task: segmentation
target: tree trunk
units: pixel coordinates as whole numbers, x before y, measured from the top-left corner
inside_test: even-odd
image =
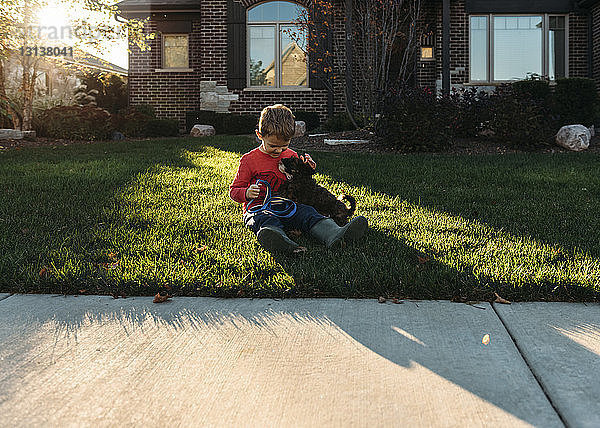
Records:
[[[10,116],[12,120],[12,124],[14,129],[21,129],[21,121],[19,116],[12,106],[7,96],[6,92],[5,81],[4,64],[4,60],[0,59],[0,103],[6,110]]]

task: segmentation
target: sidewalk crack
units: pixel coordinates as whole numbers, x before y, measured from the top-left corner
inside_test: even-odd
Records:
[[[0,297],[0,301],[4,300],[14,295],[14,293],[12,293],[8,294],[9,295],[2,297],[1,295]]]
[[[529,363],[529,362],[525,356],[523,351],[515,339],[512,333],[500,314],[495,308],[496,304],[495,302],[491,302],[492,308],[501,322],[524,362],[543,392],[546,398],[550,404],[565,427],[570,428],[570,426],[564,418],[560,412],[551,398],[548,392],[544,386],[541,380],[536,374]]]

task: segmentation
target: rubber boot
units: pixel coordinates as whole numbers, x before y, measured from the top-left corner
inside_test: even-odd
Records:
[[[361,216],[356,217],[346,225],[340,228],[333,219],[329,218],[324,219],[315,224],[310,230],[310,234],[325,244],[327,248],[333,248],[341,245],[342,241],[349,242],[355,241],[361,238],[368,228],[368,223],[366,218]]]
[[[300,246],[290,239],[281,228],[272,226],[264,226],[257,232],[257,238],[259,242],[267,251],[276,252],[292,253]]]

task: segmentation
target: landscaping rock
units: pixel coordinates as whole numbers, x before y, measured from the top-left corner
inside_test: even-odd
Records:
[[[293,137],[299,137],[305,135],[306,131],[306,125],[304,121],[296,121],[295,124],[295,133]]]
[[[574,151],[581,151],[587,149],[592,135],[591,130],[582,125],[576,124],[578,125],[571,125],[563,126],[558,132],[556,136],[556,144],[567,149]]]
[[[121,140],[125,139],[125,135],[120,132],[116,131],[112,133],[112,140],[118,141],[116,140]]]
[[[190,136],[194,137],[198,137],[211,136],[216,134],[215,129],[213,126],[209,125],[202,125],[196,124],[192,129],[190,133]]]

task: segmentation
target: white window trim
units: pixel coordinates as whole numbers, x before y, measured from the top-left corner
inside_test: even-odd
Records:
[[[159,72],[185,72],[194,71],[189,66],[190,61],[189,40],[189,33],[169,33],[165,34],[161,33],[161,68],[154,71]],[[175,67],[167,68],[164,63],[165,61],[165,36],[184,36],[187,38],[188,50],[188,67]]]
[[[549,18],[552,16],[561,16],[565,18],[565,77],[569,77],[569,43],[570,39],[569,30],[569,14],[549,14],[545,13],[531,14],[508,14],[502,13],[500,14],[476,14],[468,15],[468,44],[469,84],[479,85],[499,84],[516,81],[514,80],[494,80],[493,77],[494,66],[493,61],[494,56],[493,51],[494,46],[493,41],[493,17],[500,17],[542,16],[543,27],[542,36],[542,43],[543,47],[542,58],[542,75],[549,76]],[[471,33],[471,17],[479,17],[487,17],[486,45],[487,47],[487,71],[487,80],[471,80]]]
[[[261,3],[246,11],[246,38],[247,42],[246,47],[246,89],[257,90],[304,90],[309,89],[310,72],[309,68],[308,51],[306,55],[306,77],[307,83],[301,86],[293,85],[281,86],[281,56],[280,41],[281,31],[279,27],[289,25],[298,25],[290,21],[257,21],[249,22],[248,17],[250,10],[266,3]],[[250,28],[253,26],[275,26],[275,86],[250,86]],[[308,45],[308,36],[307,43]]]

